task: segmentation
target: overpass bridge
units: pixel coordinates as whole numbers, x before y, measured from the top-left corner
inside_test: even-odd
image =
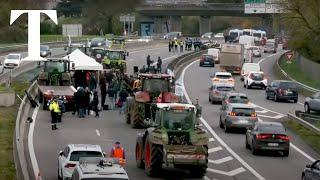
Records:
[[[143,4],[136,9],[137,11],[142,17],[140,28],[141,35],[149,35],[144,32],[146,28],[152,33],[157,34],[163,34],[167,32],[177,31],[181,31],[181,16],[199,16],[199,30],[200,34],[211,31],[211,24],[210,18],[213,16],[235,16],[239,17],[252,16],[252,15],[244,13],[244,3],[209,3],[205,0],[146,0]],[[270,15],[264,14],[260,15],[256,14],[255,16],[261,17],[263,21],[270,19]],[[266,22],[263,24],[270,23],[271,22]]]

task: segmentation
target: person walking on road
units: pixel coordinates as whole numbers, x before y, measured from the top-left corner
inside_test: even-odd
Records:
[[[108,91],[107,91],[109,99],[110,99],[110,109],[113,110],[115,109],[115,93],[113,85],[112,87],[113,83],[110,83],[112,84],[108,87]]]
[[[106,81],[105,77],[102,77],[100,80],[100,85],[101,101],[101,109],[105,108],[104,107],[107,93]]]
[[[81,87],[80,87],[78,96],[79,100],[78,98],[79,113],[79,118],[84,118],[85,116],[86,99],[86,97],[84,89]]]
[[[51,113],[51,126],[52,130],[56,130],[58,129],[56,125],[57,123],[59,113],[61,112],[59,106],[57,98],[55,97],[51,103],[50,102],[49,109]]]
[[[129,94],[128,93],[128,92],[124,86],[124,89],[123,87],[119,93],[119,98],[118,102],[119,110],[119,114],[124,114],[125,107],[126,105],[126,101]]]
[[[152,63],[152,61],[150,55],[148,55],[147,58],[146,62],[147,60],[147,67],[149,70]]]
[[[60,113],[58,114],[57,121],[58,123],[62,122],[62,116],[64,112],[65,114],[66,109],[65,111],[64,97],[62,96],[60,96],[58,100],[58,104],[60,109]]]
[[[162,60],[159,56],[157,62],[157,69],[160,74],[162,70],[161,71],[162,64]]]
[[[90,73],[89,86],[90,91],[94,91],[92,90],[96,89],[97,83],[95,76],[93,73]]]
[[[99,111],[98,106],[99,102],[98,93],[95,89],[93,92],[93,95],[92,108],[95,113],[95,116],[98,117],[99,117]]]
[[[85,115],[90,115],[90,108],[91,110],[90,105],[90,99],[91,93],[88,87],[86,87],[84,93],[85,91]]]

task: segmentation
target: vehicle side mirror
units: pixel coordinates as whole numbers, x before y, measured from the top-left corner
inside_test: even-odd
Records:
[[[63,155],[63,151],[59,151],[59,156],[62,156]]]
[[[305,168],[311,168],[311,165],[309,164],[305,166],[307,167]]]

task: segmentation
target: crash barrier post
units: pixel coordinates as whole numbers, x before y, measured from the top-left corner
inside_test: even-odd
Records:
[[[319,135],[320,135],[320,129],[308,122],[298,117],[293,114],[289,113],[287,113],[288,118],[293,120],[297,122],[306,128],[310,130]]]

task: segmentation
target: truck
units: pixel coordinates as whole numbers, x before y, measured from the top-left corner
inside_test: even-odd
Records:
[[[125,115],[127,124],[131,124],[133,128],[145,128],[144,119],[152,119],[154,104],[157,102],[169,103],[174,102],[178,102],[180,101],[179,97],[175,95],[173,86],[172,85],[172,76],[167,74],[145,73],[140,73],[135,81],[134,81],[132,89],[136,92],[131,96],[127,98],[126,105]]]
[[[44,61],[43,71],[39,74],[37,82],[38,87],[38,91],[39,103],[43,103],[43,109],[45,110],[48,108],[46,103],[54,97],[58,96],[62,96],[65,100],[66,105],[67,109],[73,108],[73,100],[74,94],[76,90],[72,84],[70,70],[75,65],[67,59],[51,58]]]
[[[198,118],[201,116],[201,107],[190,104],[172,103],[157,103],[155,105],[154,116],[145,123],[150,127],[143,132],[138,134],[136,142],[135,150],[136,164],[138,168],[144,169],[146,174],[152,177],[159,176],[162,168],[171,167],[182,169],[190,171],[190,174],[196,178],[202,178],[206,172],[208,164],[208,147],[209,137],[206,131],[199,126]]]
[[[230,72],[234,74],[240,74],[242,66],[245,60],[244,57],[244,45],[240,44],[222,44],[220,55],[220,69],[223,70]]]

